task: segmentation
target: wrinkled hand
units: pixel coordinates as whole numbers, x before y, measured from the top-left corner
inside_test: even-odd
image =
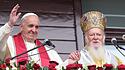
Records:
[[[69,56],[69,64],[71,64],[75,63],[80,60],[81,55],[79,51],[76,51],[72,52]]]
[[[18,10],[20,6],[19,5],[18,3],[15,7],[14,5],[14,7],[11,11],[8,23],[11,27],[15,25],[13,24],[16,24],[16,22],[21,14],[22,13],[17,13]]]

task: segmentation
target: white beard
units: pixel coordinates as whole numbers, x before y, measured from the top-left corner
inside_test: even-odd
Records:
[[[93,46],[87,46],[87,49],[90,55],[96,64],[96,65],[101,66],[105,63],[105,54],[103,46],[99,46],[99,44],[97,48],[97,44],[95,47],[95,45]]]

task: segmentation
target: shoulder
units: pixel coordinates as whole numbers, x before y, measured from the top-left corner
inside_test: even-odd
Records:
[[[84,53],[84,54],[88,53],[88,52],[84,47],[80,52],[80,53]]]

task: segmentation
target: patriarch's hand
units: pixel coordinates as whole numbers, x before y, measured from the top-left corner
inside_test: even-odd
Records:
[[[79,51],[76,51],[72,52],[69,56],[69,64],[75,63],[79,61],[81,56],[81,55]]]

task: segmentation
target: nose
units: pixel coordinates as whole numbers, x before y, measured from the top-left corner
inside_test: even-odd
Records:
[[[32,28],[33,33],[34,32],[38,31],[37,30],[35,26]]]
[[[98,37],[95,33],[94,38],[95,41],[96,39],[97,41]]]

